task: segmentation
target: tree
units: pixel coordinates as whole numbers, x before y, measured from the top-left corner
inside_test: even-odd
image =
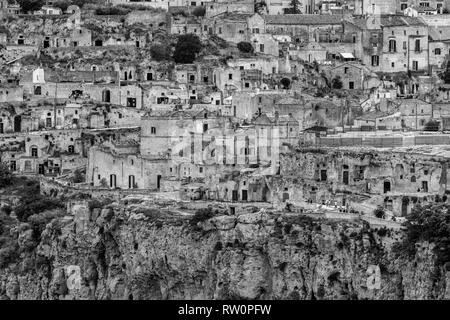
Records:
[[[289,89],[291,82],[292,81],[288,78],[282,78],[280,81],[280,82],[283,86],[284,89]]]
[[[237,47],[241,52],[246,53],[253,53],[254,51],[254,49],[250,42],[239,42],[237,45]]]
[[[396,245],[394,248],[396,252],[413,256],[416,252],[416,243],[428,241],[426,242],[435,243],[434,252],[437,258],[436,262],[438,265],[442,265],[450,263],[450,205],[446,203],[434,204],[436,203],[430,203],[423,206],[418,205],[413,208],[411,213],[404,224],[405,229],[406,228],[404,240]]]
[[[331,84],[333,89],[342,89],[343,85],[343,84],[340,77],[338,76],[336,76],[336,77],[332,79]]]
[[[6,163],[0,163],[0,188],[10,185],[12,181],[12,173]]]
[[[157,61],[167,60],[171,57],[170,56],[169,50],[167,46],[162,44],[156,44],[152,46],[151,45],[150,51],[152,58]]]
[[[74,171],[73,180],[74,183],[79,183],[84,182],[85,178],[84,179],[84,175],[81,171],[81,170],[78,169]]]
[[[18,220],[23,222],[27,221],[29,217],[35,214],[38,214],[45,211],[64,207],[64,203],[57,199],[43,196],[39,193],[35,193],[31,194],[27,193],[20,199],[19,203],[15,209],[16,217],[17,215]]]
[[[287,14],[301,14],[300,6],[301,6],[300,0],[291,0],[290,4],[290,8],[285,9],[284,13]]]
[[[199,38],[194,34],[188,34],[179,36],[176,44],[174,53],[173,57],[176,63],[191,63],[195,60],[196,56],[202,49],[202,45]]]
[[[44,0],[17,0],[17,2],[21,7],[23,12],[26,13],[31,13],[37,10],[41,9],[45,2]]]
[[[425,125],[424,127],[424,131],[439,131],[440,125],[440,123],[438,121],[434,120],[429,120]]]
[[[200,6],[198,7],[196,7],[192,12],[193,15],[197,17],[201,17],[205,16],[206,9],[204,8],[206,7]]]
[[[450,60],[447,64],[446,69],[443,73],[440,74],[441,77],[445,84],[450,84]]]
[[[100,186],[106,188],[108,187],[108,183],[106,178],[102,178],[100,181]]]

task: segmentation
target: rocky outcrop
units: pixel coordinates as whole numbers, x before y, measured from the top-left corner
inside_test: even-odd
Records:
[[[55,219],[47,225],[35,250],[35,265],[24,272],[19,271],[18,262],[0,270],[0,295],[6,299],[249,299],[450,299],[450,272],[436,265],[431,244],[421,244],[414,258],[397,257],[391,248],[401,234],[397,231],[373,230],[361,222],[336,222],[296,215],[265,212],[248,213],[237,216],[216,216],[192,227],[189,216],[160,209],[142,211],[140,204],[113,204],[100,210],[96,209],[89,213],[77,206],[78,215]],[[25,232],[19,236],[21,246],[26,245],[29,234]]]

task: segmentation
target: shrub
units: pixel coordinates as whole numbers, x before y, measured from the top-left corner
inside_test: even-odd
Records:
[[[40,9],[45,3],[45,1],[43,0],[17,0],[17,3],[20,4],[21,7],[23,12],[26,13],[31,13],[35,11]]]
[[[76,169],[78,170],[75,170],[73,178],[73,182],[75,183],[79,183],[84,182],[85,178],[84,174],[80,171],[82,170]]]
[[[167,60],[170,58],[170,53],[168,47],[165,45],[160,44],[156,44],[152,46],[151,46],[150,50],[151,56],[154,60],[158,61]]]
[[[7,215],[8,217],[11,214],[12,210],[12,209],[9,205],[5,205],[0,208],[0,212],[1,212]]]
[[[58,199],[43,196],[39,193],[33,193],[31,194],[26,194],[22,196],[17,207],[15,208],[15,212],[19,221],[27,221],[29,217],[35,214],[38,214],[44,211],[49,210],[60,208],[64,208],[64,204]]]
[[[338,76],[336,76],[336,77],[332,79],[331,84],[333,89],[342,89],[343,85],[341,78]]]
[[[197,35],[191,34],[187,34],[179,36],[176,44],[174,53],[173,57],[176,63],[192,63],[195,59],[197,54],[201,51],[202,47],[200,40]]]
[[[244,53],[253,53],[254,51],[254,49],[250,42],[239,42],[237,45],[238,50]]]
[[[424,131],[439,131],[440,125],[439,121],[431,120],[427,122],[424,127]]]
[[[377,218],[381,218],[384,219],[385,217],[385,213],[384,209],[380,206],[379,206],[374,210],[374,214]]]
[[[290,87],[291,81],[289,78],[282,78],[280,81],[280,82],[284,89],[288,89]]]
[[[108,183],[106,178],[102,178],[100,181],[100,185],[105,188],[106,188],[108,187]]]
[[[214,214],[213,210],[209,207],[207,208],[203,208],[196,211],[193,217],[190,221],[190,224],[194,226],[195,226],[200,222],[202,222],[213,217],[214,215]]]

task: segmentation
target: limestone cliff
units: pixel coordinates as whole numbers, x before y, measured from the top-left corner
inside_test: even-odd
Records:
[[[250,299],[450,299],[450,273],[442,267],[435,267],[435,259],[431,245],[422,244],[413,259],[397,257],[392,252],[391,247],[401,233],[385,230],[373,230],[358,222],[339,222],[296,215],[265,212],[245,213],[238,216],[217,216],[194,225],[190,222],[191,216],[179,212],[152,208],[148,204],[131,201],[111,204],[101,209],[91,209],[81,206],[70,210],[73,215],[56,218],[46,226],[34,251],[33,265],[25,270],[19,266],[24,263],[22,258],[0,270],[0,296],[7,299],[229,299],[237,298]],[[31,232],[14,230],[18,233],[19,247],[26,246]],[[80,282],[76,279],[79,266]]]

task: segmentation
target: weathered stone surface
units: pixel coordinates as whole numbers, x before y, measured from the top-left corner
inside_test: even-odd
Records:
[[[31,268],[18,278],[12,269],[0,269],[0,295],[4,299],[214,299],[239,298],[254,299],[448,299],[450,273],[443,268],[437,274],[432,245],[425,243],[421,245],[415,257],[408,259],[394,256],[391,249],[398,232],[381,236],[377,232],[357,223],[306,219],[257,213],[245,214],[238,216],[218,216],[202,223],[205,229],[193,228],[186,219],[182,224],[178,218],[164,219],[162,224],[146,218],[129,219],[128,210],[113,209],[103,209],[96,222],[89,222],[83,232],[70,231],[70,224],[76,223],[66,219],[63,224],[65,232],[60,234],[55,227],[46,227],[37,251],[47,258],[49,268]],[[79,266],[81,274],[81,289],[73,290],[68,282],[71,275],[66,273],[68,266]],[[377,279],[370,278],[379,266],[381,278]],[[379,284],[381,289],[370,289],[371,283]],[[21,239],[25,240],[27,236],[23,234]]]

